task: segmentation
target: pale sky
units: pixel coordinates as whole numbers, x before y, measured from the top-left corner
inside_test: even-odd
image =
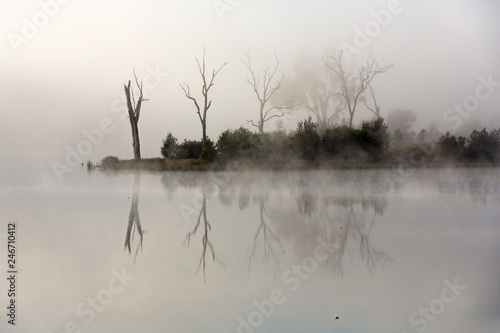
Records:
[[[185,98],[178,83],[187,82],[194,93],[199,93],[200,81],[194,57],[201,57],[205,46],[208,69],[228,63],[218,76],[211,91],[213,103],[208,116],[207,133],[215,141],[222,130],[243,126],[252,129],[244,120],[257,118],[258,105],[250,86],[243,81],[246,73],[241,61],[245,50],[251,48],[255,67],[273,63],[273,46],[279,56],[285,76],[291,74],[293,62],[301,52],[319,57],[325,48],[347,44],[354,45],[358,31],[374,24],[380,28],[369,40],[369,44],[356,59],[361,59],[370,52],[382,62],[396,65],[389,72],[376,78],[373,84],[384,116],[394,108],[412,109],[418,116],[415,131],[434,120],[447,130],[456,122],[466,122],[466,118],[454,112],[448,114],[448,122],[444,118],[445,110],[475,94],[481,78],[500,83],[500,1],[443,0],[359,1],[333,0],[287,1],[281,0],[193,0],[147,1],[42,0],[51,16],[45,13],[38,1],[3,0],[0,5],[0,45],[2,60],[0,67],[1,118],[0,165],[1,179],[6,179],[13,173],[39,176],[51,172],[51,162],[64,162],[68,146],[74,150],[85,137],[81,131],[98,128],[103,119],[109,119],[113,127],[83,160],[97,161],[110,154],[125,159],[133,157],[129,122],[114,111],[123,97],[123,83],[133,78],[132,69],[153,88],[146,91],[139,127],[143,158],[160,156],[161,141],[169,131],[181,140],[201,138],[201,127],[192,102]],[[485,125],[499,124],[500,87],[493,85],[492,90],[481,89],[483,98],[469,117],[476,117]],[[387,24],[379,25],[372,14],[397,8]],[[308,114],[303,112],[298,112],[284,121],[291,128]],[[355,124],[371,116],[365,109],[355,115]],[[155,83],[149,73],[160,72],[160,82]],[[215,8],[217,4],[226,8],[223,12]],[[268,130],[275,128],[275,123],[269,123]],[[18,166],[29,163],[29,168]]]

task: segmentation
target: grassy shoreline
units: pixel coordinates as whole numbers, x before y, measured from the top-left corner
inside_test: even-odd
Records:
[[[225,163],[221,163],[217,161],[204,163],[201,159],[184,159],[180,160],[172,159],[158,158],[145,158],[140,161],[128,160],[118,160],[111,164],[103,165],[90,163],[88,169],[104,171],[128,171],[141,170],[155,172],[180,171],[195,171],[199,172],[212,171],[223,171],[227,170],[238,171],[291,171],[314,170],[357,170],[380,169],[401,169],[448,168],[482,168],[497,167],[500,165],[484,162],[459,162],[451,160],[418,161],[409,159],[392,159],[386,162],[363,163],[349,162],[345,162],[330,160],[323,160],[309,161],[301,159],[289,158],[274,159],[263,161],[242,160],[232,161]]]

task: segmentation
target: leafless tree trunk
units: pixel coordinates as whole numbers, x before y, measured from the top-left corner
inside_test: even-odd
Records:
[[[143,98],[142,82],[139,84],[134,68],[134,76],[136,84],[139,90],[139,97],[136,103],[133,89],[131,86],[131,81],[129,80],[127,85],[124,85],[128,111],[132,132],[133,145],[134,155],[134,160],[139,161],[141,160],[139,135],[138,124],[142,103],[144,101],[148,100]]]
[[[227,65],[227,61],[220,67],[217,70],[213,69],[211,76],[210,81],[207,81],[206,67],[205,60],[205,49],[204,49],[202,62],[195,58],[198,66],[199,72],[201,76],[202,80],[202,87],[203,103],[200,108],[200,106],[196,98],[192,97],[189,86],[185,83],[181,84],[180,85],[188,99],[192,100],[196,108],[202,128],[202,141],[204,145],[206,141],[206,128],[207,112],[211,106],[212,102],[209,99],[208,95],[210,90],[214,84],[214,80],[216,76],[223,67]]]
[[[353,122],[353,118],[357,109],[358,104],[361,100],[366,90],[376,75],[384,73],[394,66],[392,65],[381,65],[370,55],[367,59],[365,66],[355,68],[346,69],[343,60],[343,50],[337,51],[333,50],[329,55],[328,53],[322,61],[340,80],[340,91],[336,94],[341,97],[342,103],[342,107],[348,111],[349,115],[349,127],[352,128]]]
[[[264,124],[271,119],[285,116],[285,110],[290,109],[290,106],[273,106],[266,110],[266,105],[277,90],[281,89],[281,84],[285,75],[279,68],[279,60],[274,50],[275,61],[276,60],[274,67],[271,70],[267,65],[262,71],[262,87],[261,84],[261,79],[256,77],[255,73],[252,67],[250,55],[250,50],[245,51],[246,61],[241,61],[250,73],[251,79],[248,75],[244,80],[251,85],[256,95],[259,102],[259,119],[256,125],[251,119],[246,121],[259,129],[260,134],[264,132]]]

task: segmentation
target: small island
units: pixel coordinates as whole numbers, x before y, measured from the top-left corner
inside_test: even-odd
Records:
[[[233,130],[229,129],[220,134],[215,143],[208,137],[204,144],[202,140],[186,140],[180,142],[172,133],[168,133],[161,146],[161,157],[137,160],[121,160],[114,156],[108,156],[96,163],[87,161],[88,170],[100,169],[109,171],[141,169],[151,171],[166,171],[179,170],[183,171],[235,169],[284,170],[343,168],[405,168],[459,166],[466,167],[489,166],[497,166],[500,159],[500,130],[475,130],[467,137],[438,132],[428,134],[430,130],[422,129],[413,139],[404,141],[402,131],[397,128],[391,136],[383,118],[363,122],[359,128],[352,128],[346,125],[329,128],[322,132],[318,131],[318,125],[309,118],[298,123],[296,130],[287,132],[283,130],[261,133],[255,133],[242,127]],[[404,133],[404,137],[412,137],[411,133]]]

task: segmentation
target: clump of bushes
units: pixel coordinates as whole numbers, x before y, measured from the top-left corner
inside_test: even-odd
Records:
[[[177,158],[178,150],[178,142],[177,138],[173,136],[171,132],[167,133],[167,137],[163,140],[161,148],[161,155],[165,158],[167,158],[172,159]]]
[[[254,133],[242,127],[235,130],[226,129],[219,137],[216,145],[217,153],[217,159],[223,163],[233,160],[260,161],[279,156],[286,156],[288,153],[288,148],[290,144],[290,138],[285,132],[280,130],[266,133]]]
[[[368,159],[375,161],[380,161],[385,155],[389,145],[390,138],[383,118],[377,118],[377,119],[363,122],[360,129],[351,128],[347,126],[341,126],[327,129],[321,138],[321,148],[327,157],[336,157],[344,160],[353,161],[358,161]]]
[[[208,137],[204,145],[202,140],[189,140],[185,139],[180,145],[176,137],[175,137],[169,132],[164,140],[163,140],[161,148],[161,154],[164,158],[173,159],[197,159],[199,158],[203,161],[211,161],[215,159],[216,153],[215,144]]]
[[[207,137],[207,138],[204,144],[202,144],[202,150],[200,156],[201,161],[204,162],[210,162],[214,160],[215,160],[217,153],[215,144]]]
[[[467,159],[474,161],[485,161],[493,163],[497,161],[500,156],[500,130],[494,130],[488,133],[485,128],[480,131],[474,130],[471,134],[467,140],[467,144],[465,148],[465,155]]]
[[[464,160],[470,162],[484,162],[495,163],[499,161],[500,155],[500,130],[498,129],[488,132],[485,128],[480,131],[474,130],[468,138],[461,136],[456,136],[452,135],[448,132],[439,139],[438,143],[438,147],[440,151],[444,156],[458,160]]]
[[[318,133],[318,125],[312,121],[311,116],[306,120],[300,121],[297,126],[297,129],[291,139],[291,145],[293,150],[298,153],[301,158],[311,161],[316,159],[318,155],[321,141],[321,137]]]
[[[252,132],[247,129],[241,127],[235,130],[227,130],[220,134],[217,143],[217,150],[219,159],[224,162],[233,159],[244,159],[255,160],[259,158],[262,152],[262,142],[261,137],[257,134]]]
[[[446,134],[441,137],[438,142],[438,147],[440,152],[444,157],[449,158],[458,159],[463,157],[465,149],[466,139],[465,137],[452,135],[447,131]]]
[[[105,170],[112,170],[117,169],[118,165],[120,161],[118,157],[114,156],[107,156],[101,160],[100,167]]]
[[[169,132],[163,143],[161,149],[162,156],[169,159],[199,159],[202,163],[216,160],[222,163],[226,163],[232,160],[286,162],[291,155],[309,161],[330,159],[336,161],[352,163],[375,163],[383,161],[397,161],[398,157],[410,158],[411,160],[427,164],[437,161],[452,160],[468,162],[488,162],[495,163],[500,160],[500,130],[495,130],[488,132],[484,129],[480,131],[473,131],[469,137],[451,135],[449,132],[442,136],[436,144],[429,142],[424,142],[428,136],[427,131],[420,131],[418,144],[393,147],[390,156],[389,151],[390,136],[383,118],[379,118],[362,122],[358,128],[351,128],[344,125],[326,129],[323,133],[318,133],[318,125],[310,118],[299,122],[295,131],[288,133],[284,131],[277,131],[266,133],[255,133],[242,127],[233,130],[229,129],[220,134],[216,144],[209,139],[203,144],[201,140],[185,140],[179,144],[177,139]],[[110,156],[102,160],[101,165],[105,169],[117,164],[119,160],[115,157]]]

